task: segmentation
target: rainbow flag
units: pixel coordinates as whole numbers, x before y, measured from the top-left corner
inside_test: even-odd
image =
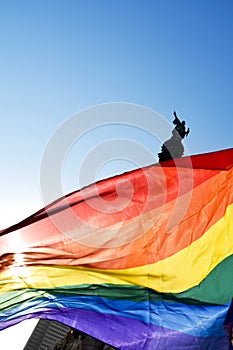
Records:
[[[149,166],[101,181],[59,199],[20,223],[0,232],[0,330],[30,318],[44,318],[58,321],[78,329],[120,349],[130,350],[151,349],[193,349],[227,349],[229,342],[223,325],[233,296],[233,149],[183,158]]]

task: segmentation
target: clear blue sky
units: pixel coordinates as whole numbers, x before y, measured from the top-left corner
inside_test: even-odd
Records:
[[[40,190],[40,171],[41,159],[48,140],[61,123],[80,110],[98,104],[110,102],[128,102],[138,104],[155,110],[171,122],[174,108],[192,129],[186,143],[191,154],[207,152],[232,147],[232,137],[233,121],[232,112],[233,90],[233,0],[118,0],[16,1],[0,1],[0,96],[1,136],[0,140],[1,158],[0,188],[1,198],[1,228],[21,219],[41,207]],[[155,155],[160,151],[157,143],[150,142],[148,146]],[[70,169],[67,165],[66,181],[75,174],[75,168]],[[116,168],[112,170],[112,175],[119,172],[116,162]],[[123,137],[127,139],[127,130],[123,130]],[[85,154],[85,141],[81,148]],[[126,170],[123,164],[120,170]]]

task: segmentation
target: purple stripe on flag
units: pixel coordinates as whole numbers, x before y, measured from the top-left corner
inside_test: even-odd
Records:
[[[191,350],[205,350],[210,349],[227,350],[229,345],[228,336],[214,337],[197,337],[182,333],[169,329],[157,326],[144,324],[145,323],[135,319],[109,314],[101,314],[90,310],[74,309],[64,309],[48,310],[31,314],[25,315],[21,317],[4,322],[4,328],[11,326],[26,319],[33,318],[44,318],[57,321],[79,330],[101,340],[102,341],[122,350],[164,350],[168,349]],[[103,326],[107,324],[106,328]]]

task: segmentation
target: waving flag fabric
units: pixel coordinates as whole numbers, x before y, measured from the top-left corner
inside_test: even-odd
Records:
[[[227,349],[229,343],[223,325],[231,303],[233,292],[233,149],[184,158],[153,165],[101,181],[61,198],[20,223],[0,232],[1,271],[0,276],[0,330],[29,318],[44,318],[56,320],[85,332],[120,349],[160,349]]]

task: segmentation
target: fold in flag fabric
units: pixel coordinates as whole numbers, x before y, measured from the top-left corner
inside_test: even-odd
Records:
[[[224,329],[224,320],[229,313],[233,292],[233,148],[212,153],[188,157],[153,165],[100,181],[59,199],[20,223],[0,232],[0,330],[30,318],[42,318],[56,320],[91,335],[117,348],[127,350],[154,349],[193,349],[227,349],[229,345],[228,333]]]

